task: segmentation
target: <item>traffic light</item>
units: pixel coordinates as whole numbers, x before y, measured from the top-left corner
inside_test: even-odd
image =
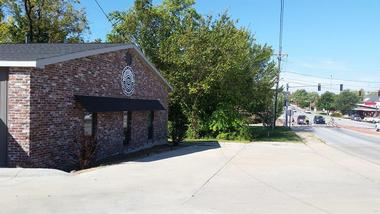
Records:
[[[340,84],[340,91],[343,91],[343,84]]]
[[[318,83],[318,91],[321,91],[321,85],[322,84]]]
[[[362,90],[359,90],[358,93],[359,93],[359,97],[363,96],[362,95]]]
[[[378,90],[378,97],[380,97],[380,90]]]

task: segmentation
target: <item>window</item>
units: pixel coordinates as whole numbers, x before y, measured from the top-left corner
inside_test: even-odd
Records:
[[[153,139],[154,125],[153,126],[154,118],[154,111],[150,111],[148,115],[148,139]]]
[[[124,139],[123,143],[124,145],[128,145],[129,144],[131,140],[131,136],[132,120],[132,112],[128,111],[129,112],[124,112],[123,119],[123,125]]]
[[[97,114],[95,113],[89,112],[85,112],[84,117],[84,135],[87,136],[95,136],[96,127],[97,121]]]

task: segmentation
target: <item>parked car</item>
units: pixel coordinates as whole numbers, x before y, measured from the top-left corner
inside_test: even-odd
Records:
[[[372,119],[374,120],[371,122],[376,123],[380,123],[380,117],[376,117]]]
[[[351,120],[358,121],[362,121],[362,118],[358,115],[351,115]]]
[[[372,117],[366,117],[363,119],[363,123],[364,122],[374,123],[374,119],[376,118]]]
[[[309,121],[305,115],[299,115],[297,118],[297,124],[302,125],[308,125],[309,124],[308,120]]]
[[[311,114],[311,111],[310,110],[306,110],[305,113],[307,114]]]
[[[324,117],[319,115],[316,116],[315,115],[313,120],[314,124],[325,124],[326,123]]]
[[[375,128],[377,132],[380,132],[380,122],[378,123],[376,123],[376,127]]]

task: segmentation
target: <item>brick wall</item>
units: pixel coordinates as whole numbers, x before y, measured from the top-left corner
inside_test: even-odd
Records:
[[[74,95],[81,95],[125,97],[122,93],[121,84],[121,72],[126,65],[123,59],[126,51],[118,51],[64,62],[46,66],[45,69],[28,69],[18,72],[11,71],[9,84],[13,99],[9,99],[10,106],[9,110],[11,117],[9,118],[11,127],[10,134],[14,136],[15,140],[9,142],[9,157],[13,165],[40,167],[68,168],[74,164],[74,143],[78,136],[83,134],[83,124],[84,110],[82,106],[74,100]],[[97,138],[99,145],[97,160],[124,151],[133,151],[157,144],[167,143],[167,111],[155,111],[154,131],[154,141],[148,142],[147,137],[148,111],[141,112],[133,112],[132,121],[132,141],[127,148],[123,147],[122,112],[98,113],[98,123]],[[168,94],[167,87],[163,82],[143,61],[134,50],[129,50],[133,57],[132,67],[134,71],[136,83],[135,92],[130,98],[143,99],[159,99],[167,110],[167,98]],[[19,158],[12,145],[21,145],[29,158],[28,163]],[[26,99],[17,99],[17,93],[22,93]],[[24,106],[18,106],[21,102]],[[20,117],[26,120],[21,121]],[[17,113],[22,110],[22,114]]]
[[[31,165],[30,154],[30,146],[29,142],[30,136],[30,130],[29,132],[30,122],[30,70],[26,69],[11,68],[9,72],[8,91],[8,142],[8,165],[15,166],[19,163],[23,163],[23,165]]]

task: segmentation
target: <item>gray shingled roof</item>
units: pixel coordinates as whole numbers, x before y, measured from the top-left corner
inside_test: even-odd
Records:
[[[79,52],[94,50],[99,49],[108,48],[125,45],[126,44],[109,44],[101,43],[103,44],[92,43],[70,44],[49,44],[43,43],[45,44],[0,44],[0,61],[32,61],[40,59],[43,59],[71,54]]]

